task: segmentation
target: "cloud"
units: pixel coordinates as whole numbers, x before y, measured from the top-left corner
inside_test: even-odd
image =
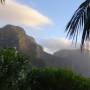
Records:
[[[38,27],[46,25],[51,25],[52,23],[52,21],[47,17],[40,13],[38,10],[34,9],[33,8],[26,5],[21,4],[17,2],[15,1],[17,0],[7,0],[6,4],[4,5],[0,5],[0,22],[2,22],[6,24],[9,24],[7,23],[12,24],[27,25],[33,27]]]
[[[66,49],[72,49],[76,48],[75,45],[76,44],[71,42],[73,41],[63,38],[51,38],[49,39],[41,40],[40,44],[44,47],[44,51],[45,51],[52,54],[53,53],[59,50]],[[77,47],[79,47],[79,44],[77,42]]]

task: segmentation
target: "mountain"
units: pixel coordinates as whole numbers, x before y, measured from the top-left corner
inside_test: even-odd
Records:
[[[20,27],[11,25],[7,25],[2,28],[0,28],[0,48],[5,47],[6,48],[7,47],[11,47],[9,48],[14,47],[18,48],[16,49],[18,50],[25,53],[26,54],[30,56],[36,55],[35,56],[39,57],[39,53],[42,52],[43,52],[43,50],[41,46],[36,43],[34,38],[29,36],[25,33],[24,29]]]
[[[24,29],[18,26],[11,25],[7,25],[2,28],[0,28],[0,48],[9,48],[14,47],[19,51],[29,56],[30,59],[33,66],[38,67],[59,67],[60,65],[60,61],[61,59],[47,53],[43,51],[43,48],[39,45],[38,45],[33,37],[29,36],[25,33]]]
[[[59,58],[62,58],[62,61],[59,63],[62,63],[63,66],[61,66],[67,68],[72,69],[80,74],[84,75],[85,76],[90,76],[90,53],[86,51],[82,52],[78,49],[74,49],[76,50],[62,50],[54,53],[54,57],[55,56]]]
[[[29,36],[25,33],[24,29],[18,26],[11,25],[7,25],[1,28],[0,29],[0,48],[13,48],[13,47],[17,49],[19,51],[25,54],[30,57],[30,61],[31,60],[33,65],[38,66],[44,66],[44,64],[43,60],[37,58],[40,58],[40,55],[44,52],[42,47],[36,43],[35,39],[33,37]]]
[[[55,53],[53,54],[55,55],[51,55],[43,51],[42,45],[41,47],[38,43],[37,45],[37,43],[33,37],[29,36],[25,33],[24,29],[18,26],[11,25],[7,25],[1,28],[0,29],[0,48],[15,47],[17,50],[25,54],[30,58],[32,65],[32,66],[37,67],[52,67],[65,68],[72,69],[80,74],[84,75],[85,76],[90,76],[90,54],[87,52],[86,51],[82,53],[81,52],[80,50],[62,50]]]

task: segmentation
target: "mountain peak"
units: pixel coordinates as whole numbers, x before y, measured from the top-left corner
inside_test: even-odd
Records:
[[[38,52],[41,51],[39,52],[43,51],[41,47],[38,45],[33,37],[29,36],[25,33],[24,29],[18,26],[16,26],[8,24],[9,25],[7,25],[2,28],[0,28],[0,48],[5,47],[11,47],[9,48],[14,47],[18,48],[16,49],[20,51],[21,51],[30,56],[36,55],[38,50]]]
[[[1,28],[0,29],[3,30],[1,29],[6,30],[10,30],[19,31],[23,31],[21,32],[25,33],[24,29],[21,27],[9,24]]]

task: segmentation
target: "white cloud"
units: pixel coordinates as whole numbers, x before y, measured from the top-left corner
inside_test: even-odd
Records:
[[[34,9],[33,8],[26,5],[23,5],[19,3],[14,0],[7,0],[6,4],[4,5],[0,5],[0,22],[2,22],[6,24],[10,23],[8,24],[23,25],[28,25],[32,27],[36,27],[34,28],[46,25],[51,25],[52,23],[52,21],[47,17],[41,14],[38,10]]]
[[[73,49],[80,46],[79,45],[78,42],[76,47],[75,48],[75,43],[72,43],[72,41],[64,38],[49,38],[51,39],[46,39],[41,41],[40,44],[44,47],[44,51],[45,51],[52,54],[53,53],[59,50],[66,49]]]

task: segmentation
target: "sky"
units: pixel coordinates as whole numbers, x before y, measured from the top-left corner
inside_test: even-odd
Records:
[[[44,50],[49,53],[52,53],[58,50],[66,49],[70,49],[75,48],[73,44],[72,46],[72,41],[67,39],[66,40],[66,36],[65,27],[72,16],[74,12],[78,7],[84,0],[5,0],[7,1],[5,5],[2,6],[1,4],[0,9],[0,25],[3,26],[7,24],[11,24],[23,27],[28,35],[34,37],[37,43],[43,46]]]

